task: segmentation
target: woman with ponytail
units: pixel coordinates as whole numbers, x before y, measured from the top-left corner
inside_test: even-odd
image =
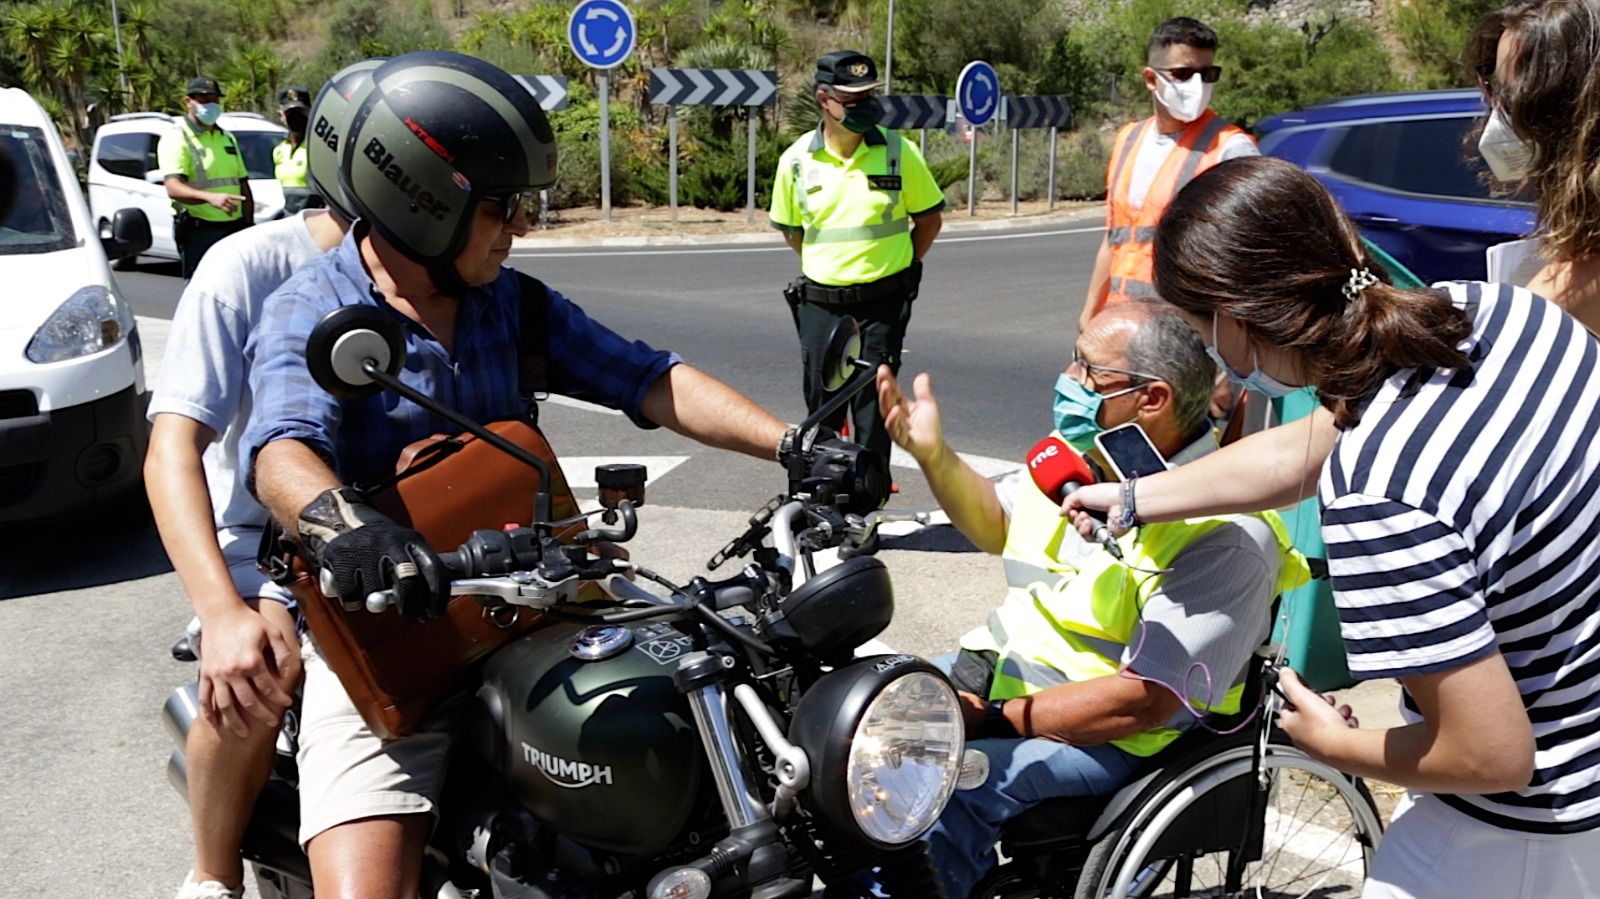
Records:
[[[1156,231],[1154,275],[1159,294],[1181,310],[1229,377],[1270,397],[1314,386],[1324,407],[1311,423],[1266,431],[1277,444],[1261,466],[1305,470],[1319,457],[1323,533],[1351,673],[1360,678],[1399,677],[1410,725],[1384,730],[1355,729],[1288,671],[1280,724],[1303,750],[1345,771],[1405,786],[1409,790],[1370,871],[1364,897],[1572,897],[1600,895],[1600,543],[1600,343],[1560,308],[1521,288],[1468,281],[1405,290],[1386,284],[1345,214],[1316,179],[1281,159],[1251,158],[1225,162],[1195,179],[1174,201]],[[1236,485],[1197,482],[1186,467],[1119,489],[1135,502],[1112,513],[1123,527],[1185,511],[1170,498],[1187,484],[1225,499]],[[1106,507],[1081,498],[1114,487],[1094,486],[1068,498],[1067,506]]]

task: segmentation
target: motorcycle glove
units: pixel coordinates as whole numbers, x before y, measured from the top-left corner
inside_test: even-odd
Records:
[[[441,561],[419,533],[388,518],[371,507],[357,491],[342,487],[322,492],[299,513],[298,530],[305,547],[323,571],[332,573],[339,601],[348,608],[359,607],[371,592],[392,588],[404,616],[422,621],[443,614],[450,598],[450,582]]]

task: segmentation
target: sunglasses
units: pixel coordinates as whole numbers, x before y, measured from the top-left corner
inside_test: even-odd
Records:
[[[530,222],[538,216],[539,191],[529,190],[504,195],[485,197],[482,202],[495,206],[502,225],[509,225],[515,218],[520,209]]]
[[[1222,67],[1217,65],[1212,65],[1201,67],[1153,67],[1158,71],[1168,73],[1172,81],[1185,82],[1199,74],[1203,83],[1214,83],[1219,80],[1222,72]]]

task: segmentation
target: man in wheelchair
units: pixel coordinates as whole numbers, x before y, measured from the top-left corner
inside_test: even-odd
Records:
[[[968,739],[991,760],[987,781],[975,789],[958,791],[928,839],[948,897],[965,897],[995,862],[994,847],[1005,823],[1047,798],[1106,795],[1205,714],[1237,711],[1249,655],[1266,638],[1272,597],[1305,581],[1307,569],[1276,514],[1233,515],[1135,527],[1120,539],[1121,561],[1098,543],[1086,542],[1025,473],[990,481],[963,462],[943,438],[939,409],[926,373],[918,376],[908,399],[888,372],[880,369],[877,389],[891,437],[914,457],[951,522],[980,549],[1003,556],[1008,585],[1006,597],[985,623],[966,634],[948,668],[965,704]],[[1175,309],[1157,300],[1122,303],[1097,315],[1085,330],[1055,388],[1055,436],[1087,451],[1100,430],[1136,421],[1172,466],[1192,460],[1216,448],[1206,413],[1216,373],[1202,342]]]

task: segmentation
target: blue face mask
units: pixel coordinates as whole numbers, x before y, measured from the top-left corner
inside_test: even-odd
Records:
[[[1090,390],[1074,378],[1063,372],[1056,381],[1053,411],[1055,428],[1065,440],[1079,452],[1087,452],[1094,449],[1094,437],[1105,429],[1098,422],[1099,413],[1104,400],[1141,389],[1144,385],[1134,385],[1103,395]]]
[[[1217,348],[1218,340],[1217,327],[1219,316],[1213,314],[1213,343],[1206,347],[1207,354],[1232,382],[1254,393],[1269,398],[1281,398],[1292,394],[1301,388],[1282,383],[1265,372],[1261,367],[1257,351],[1252,343],[1252,371],[1247,374],[1242,374],[1233,369],[1226,361]]]
[[[212,102],[199,104],[195,112],[195,118],[203,125],[210,126],[215,124],[218,120],[222,111],[220,103]]]

